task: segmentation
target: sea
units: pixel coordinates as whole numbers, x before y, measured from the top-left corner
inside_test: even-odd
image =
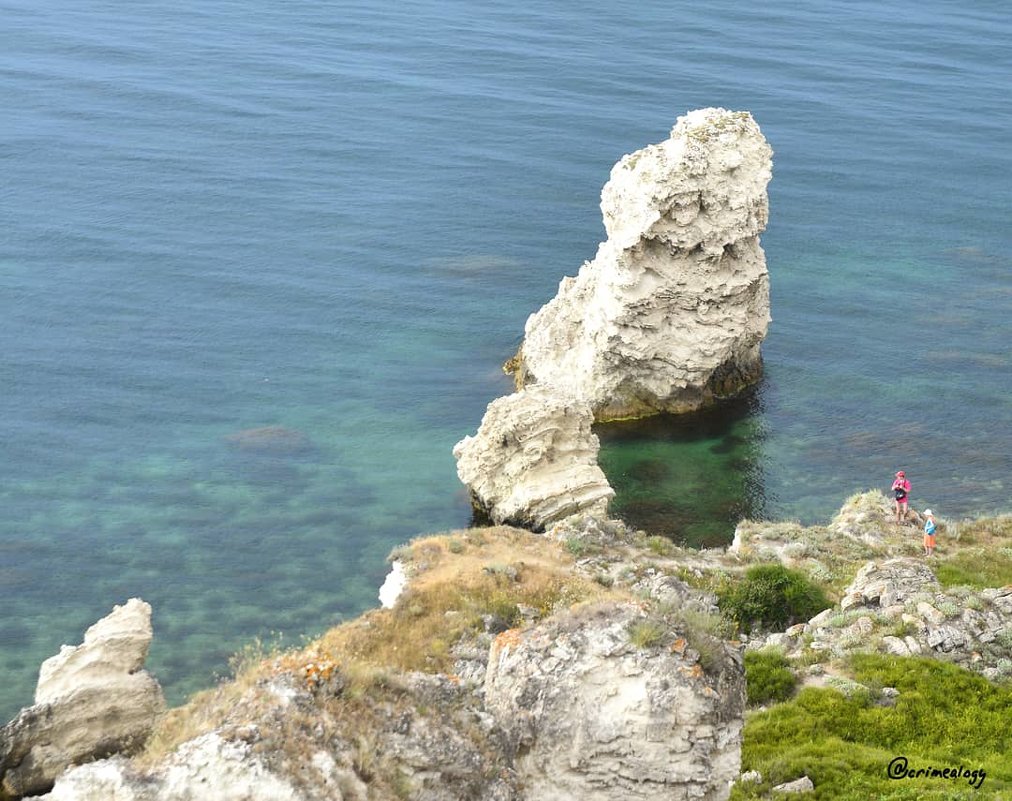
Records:
[[[727,543],[740,517],[826,522],[852,492],[888,486],[898,468],[912,481],[911,503],[949,520],[1012,511],[1012,191],[1012,20],[1006,0],[910,0],[551,2],[227,0],[47,0],[0,0],[0,723],[31,702],[39,664],[117,605],[136,595],[152,603],[155,637],[148,662],[173,704],[229,674],[230,657],[256,641],[286,648],[374,605],[390,549],[416,535],[468,526],[472,514],[450,448],[477,428],[487,403],[512,389],[499,367],[518,348],[526,319],[593,255],[604,234],[597,203],[611,167],[622,155],[666,138],[680,113],[708,105],[752,112],[775,151],[769,226],[763,237],[773,287],[764,381],[743,397],[696,415],[600,427],[601,462],[619,493],[613,509],[633,525],[695,546]]]

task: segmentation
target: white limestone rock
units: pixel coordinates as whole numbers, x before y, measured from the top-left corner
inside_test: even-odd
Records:
[[[713,661],[705,672],[683,640],[673,636],[647,649],[630,643],[629,626],[641,618],[640,609],[630,605],[610,604],[553,618],[528,630],[500,634],[491,651],[485,683],[485,701],[516,756],[513,768],[524,789],[523,799],[563,801],[611,801],[615,799],[727,799],[731,782],[739,776],[744,702],[744,674],[739,653],[714,641]]]
[[[378,597],[383,608],[393,608],[401,594],[407,585],[408,579],[404,564],[399,560],[393,560],[391,568],[379,590]]]
[[[564,397],[546,387],[533,387],[493,401],[489,406],[476,435],[467,437],[454,447],[459,478],[470,488],[473,504],[496,523],[510,523],[538,530],[577,512],[605,513],[608,501],[615,494],[597,463],[599,440],[591,430],[592,416],[587,403]]]
[[[152,638],[150,605],[135,597],[89,628],[80,647],[63,646],[59,654],[43,662],[36,691],[36,705],[24,709],[0,731],[0,792],[15,796],[36,794],[51,788],[55,779],[69,766],[119,753],[129,753],[143,746],[166,702],[155,678],[142,669]]]
[[[152,775],[140,775],[121,759],[106,760],[73,769],[59,779],[49,794],[41,797],[38,801],[195,801],[206,799],[217,801],[308,801],[309,796],[298,791],[291,783],[268,770],[245,743],[225,741],[215,732],[186,743]],[[342,798],[339,793],[330,798]]]
[[[772,787],[772,793],[789,794],[799,794],[814,791],[814,785],[811,779],[806,775],[796,780]]]
[[[575,278],[564,278],[556,297],[528,320],[523,345],[505,369],[513,373],[518,393],[490,404],[477,436],[465,438],[454,448],[460,478],[470,488],[473,504],[496,522],[509,522],[537,529],[581,511],[604,515],[612,490],[596,462],[598,442],[589,428],[593,421],[693,410],[717,398],[734,395],[761,375],[760,345],[769,324],[769,280],[759,235],[767,223],[772,151],[749,113],[707,108],[680,117],[669,140],[622,157],[603,190],[601,206],[608,239]]]
[[[565,398],[587,400],[597,420],[692,410],[718,397],[734,395],[761,375],[760,345],[769,324],[769,280],[759,236],[768,220],[767,184],[771,177],[772,151],[750,114],[707,107],[679,118],[670,139],[621,158],[602,192],[601,206],[608,239],[575,278],[563,278],[557,296],[528,320],[522,347],[509,365],[519,389],[535,384],[554,386]]]
[[[78,646],[63,645],[59,653],[42,663],[35,695],[35,704],[49,703],[87,686],[106,686],[110,680],[119,682],[123,676],[134,674],[143,667],[153,635],[150,605],[136,597],[121,605],[115,606],[112,612],[90,627],[85,633],[82,644]]]

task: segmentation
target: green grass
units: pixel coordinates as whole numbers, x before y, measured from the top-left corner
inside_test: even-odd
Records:
[[[790,669],[788,660],[780,650],[764,649],[755,651],[747,651],[744,656],[748,705],[756,705],[772,701],[783,701],[790,697],[794,690],[797,680]]]
[[[933,660],[864,654],[853,657],[850,663],[855,680],[873,689],[871,693],[848,698],[831,689],[805,688],[793,700],[750,716],[745,727],[742,770],[759,770],[764,780],[758,785],[737,785],[731,795],[733,801],[764,797],[772,786],[808,775],[816,786],[811,798],[841,801],[888,799],[895,801],[954,801],[958,799],[1012,799],[1012,728],[1009,724],[1012,695],[1011,687],[994,685],[967,670]],[[924,778],[889,779],[885,773],[891,760],[904,755],[912,768],[963,768],[987,773],[978,791],[971,788],[968,779]],[[901,691],[893,707],[875,705],[876,692],[887,685]]]
[[[977,588],[1000,587],[1012,584],[1012,548],[1000,548],[978,549],[979,548],[961,550],[950,556],[943,556],[935,568],[938,579],[943,586],[968,586]]]

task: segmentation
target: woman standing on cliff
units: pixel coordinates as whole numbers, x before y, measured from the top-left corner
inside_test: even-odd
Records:
[[[906,479],[904,471],[901,470],[896,473],[896,477],[891,488],[895,498],[896,523],[900,523],[906,520],[908,506],[908,496],[911,490],[911,485],[910,481]]]

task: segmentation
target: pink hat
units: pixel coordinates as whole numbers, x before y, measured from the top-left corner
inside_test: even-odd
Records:
[[[902,470],[898,471],[897,470],[896,476],[899,477],[905,477],[905,472]]]

